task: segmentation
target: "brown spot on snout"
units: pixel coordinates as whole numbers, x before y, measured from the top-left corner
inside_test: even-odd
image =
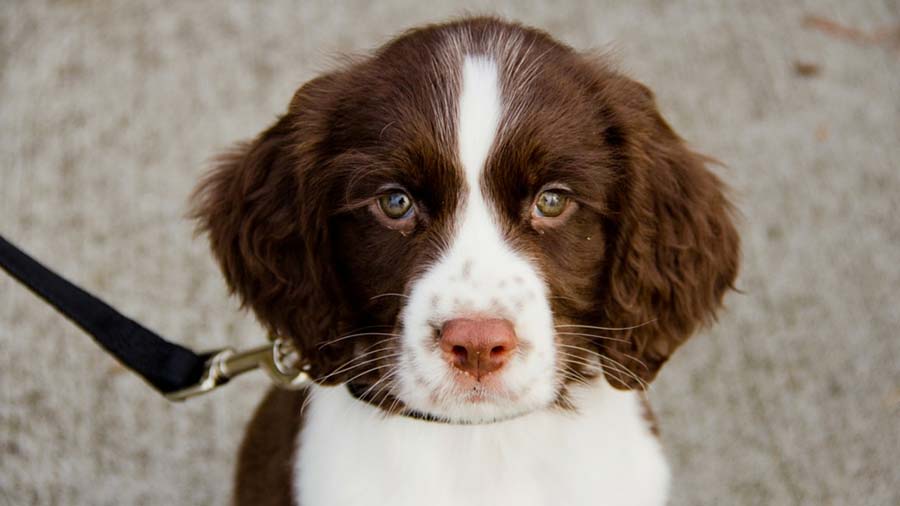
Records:
[[[462,279],[467,280],[471,277],[472,270],[473,264],[473,259],[468,259],[463,263],[462,274]]]

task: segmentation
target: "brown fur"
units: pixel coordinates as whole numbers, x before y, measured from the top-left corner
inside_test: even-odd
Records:
[[[347,382],[359,369],[339,368],[361,352],[387,342],[386,358],[393,350],[390,340],[371,335],[339,340],[361,328],[396,333],[402,297],[381,297],[387,293],[404,294],[429,263],[439,257],[451,238],[454,213],[460,202],[463,173],[455,154],[456,134],[451,127],[459,81],[458,57],[445,42],[451,38],[476,51],[493,51],[502,70],[501,85],[516,116],[507,117],[485,167],[484,180],[509,244],[532,257],[547,279],[555,322],[597,327],[613,338],[558,335],[559,342],[585,348],[577,354],[599,353],[613,365],[604,368],[609,382],[618,389],[644,388],[671,354],[701,325],[711,320],[739,271],[739,242],[723,183],[705,167],[710,160],[690,150],[662,118],[649,90],[595,58],[580,54],[539,31],[489,18],[477,18],[410,31],[367,58],[311,81],[298,90],[284,116],[254,140],[225,155],[198,188],[194,215],[209,239],[231,289],[272,333],[294,339],[312,376],[323,383]],[[552,226],[534,224],[529,210],[543,185],[560,181],[571,187],[577,211]],[[386,183],[403,186],[418,206],[414,221],[398,230],[373,215],[371,203]],[[578,359],[562,358],[558,368],[570,380],[589,375]],[[386,367],[354,380],[371,384],[390,371]],[[519,41],[492,50],[493,40]]]
[[[235,475],[234,506],[289,506],[294,504],[292,496],[293,471],[294,456],[297,450],[296,442],[302,423],[301,407],[306,399],[306,391],[291,391],[272,389],[268,393],[254,414],[241,446]]]
[[[506,234],[512,244],[535,255],[548,276],[558,321],[613,328],[619,341],[571,339],[575,345],[590,345],[626,369],[607,372],[612,385],[632,389],[652,380],[661,365],[698,326],[712,318],[738,271],[739,243],[721,181],[705,168],[706,158],[690,151],[659,115],[649,89],[556,42],[542,32],[489,19],[476,19],[412,31],[363,61],[310,82],[297,92],[287,113],[269,130],[225,156],[200,186],[195,211],[232,288],[272,332],[296,340],[313,375],[336,384],[352,373],[329,375],[360,349],[378,342],[362,340],[320,346],[358,328],[394,329],[400,306],[399,298],[371,298],[382,293],[405,293],[409,283],[445,246],[462,176],[452,151],[452,133],[442,132],[434,109],[453,100],[434,90],[435,82],[453,92],[458,80],[452,69],[433,65],[421,56],[441,51],[439,41],[465,28],[475,42],[513,33],[524,37],[522,44],[538,45],[541,61],[527,91],[514,97],[523,104],[521,118],[508,129],[489,160],[485,178],[507,222]],[[562,179],[581,190],[579,215],[557,230],[539,231],[521,218],[543,181]],[[363,205],[383,182],[400,181],[414,196],[421,211],[414,229],[408,234],[380,226]]]

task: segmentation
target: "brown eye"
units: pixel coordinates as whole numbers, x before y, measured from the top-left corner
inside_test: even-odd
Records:
[[[405,192],[399,191],[394,191],[379,198],[379,205],[384,214],[389,218],[397,220],[404,218],[412,213],[412,203],[411,199]]]
[[[554,218],[560,216],[566,208],[568,203],[568,197],[558,192],[552,191],[543,191],[538,197],[535,206],[535,214],[540,217]]]

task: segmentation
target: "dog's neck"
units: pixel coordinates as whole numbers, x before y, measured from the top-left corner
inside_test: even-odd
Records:
[[[669,475],[659,444],[645,420],[637,393],[614,390],[602,379],[587,387],[578,387],[571,392],[575,410],[551,408],[508,421],[485,425],[450,425],[388,415],[367,403],[359,401],[343,387],[314,387],[305,410],[294,479],[298,504],[303,506],[392,504],[397,505],[529,505],[564,504],[570,505],[621,504],[650,505],[663,504],[667,494]]]

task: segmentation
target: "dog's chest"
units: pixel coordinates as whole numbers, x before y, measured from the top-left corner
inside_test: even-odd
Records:
[[[668,484],[668,470],[658,443],[642,418],[638,401],[634,393],[614,391],[604,384],[578,394],[579,413],[547,411],[496,424],[476,426],[453,426],[393,417],[384,419],[371,407],[355,400],[342,388],[317,388],[307,409],[295,469],[295,492],[300,506],[413,505],[446,506],[468,505],[517,506],[562,504],[571,505],[664,505]]]

